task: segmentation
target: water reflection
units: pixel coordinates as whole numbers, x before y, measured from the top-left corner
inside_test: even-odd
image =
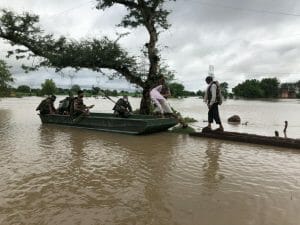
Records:
[[[142,224],[146,224],[152,221],[150,224],[167,224],[172,218],[169,207],[165,200],[168,193],[168,186],[166,182],[172,163],[173,147],[177,145],[177,136],[168,134],[159,134],[151,136],[133,136],[91,131],[83,129],[70,128],[50,126],[40,126],[40,138],[41,146],[47,149],[51,149],[57,154],[64,155],[64,163],[59,157],[53,165],[57,168],[51,171],[52,188],[56,194],[52,196],[52,207],[61,209],[64,215],[66,206],[81,214],[88,208],[95,206],[99,210],[89,212],[90,218],[95,218],[102,217],[105,224],[133,224],[138,221]],[[55,149],[63,143],[66,146],[62,152]],[[79,218],[67,218],[70,223],[80,220]],[[66,205],[57,204],[63,199]],[[111,223],[103,218],[109,218],[113,221]]]
[[[1,109],[0,112],[0,139],[1,137],[0,141],[0,145],[4,139],[2,138],[4,138],[6,133],[9,132],[10,119],[11,117],[10,118],[11,111],[9,110],[5,110]]]
[[[206,190],[204,191],[208,191],[208,193],[213,192],[217,190],[221,182],[224,178],[224,176],[220,174],[219,173],[220,167],[219,169],[220,163],[220,159],[222,146],[222,142],[219,141],[209,140],[207,142],[207,148],[205,152],[206,153],[206,157],[205,158],[207,161],[203,164],[203,168],[204,180],[203,184]]]
[[[0,166],[0,224],[10,225],[21,224],[73,224],[83,224],[87,225],[98,224],[190,224],[270,224],[278,225],[287,224],[296,225],[300,221],[299,204],[300,154],[294,150],[289,151],[277,148],[244,144],[229,143],[174,134],[161,133],[147,136],[133,136],[108,133],[51,125],[42,125],[33,108],[40,102],[40,98],[10,99],[0,102]],[[226,127],[241,132],[274,134],[274,130],[282,130],[284,120],[289,119],[288,136],[299,138],[299,104],[294,101],[286,101],[277,103],[234,101],[229,100],[224,104],[222,112],[225,118],[238,113],[244,121],[253,121],[248,126]],[[189,98],[180,100],[169,100],[185,115],[193,117],[200,121],[206,118],[206,114],[200,114],[199,111],[207,112],[204,106],[198,109],[199,100]],[[111,111],[111,106],[105,108],[101,106],[101,110]],[[203,126],[201,122],[195,125]]]

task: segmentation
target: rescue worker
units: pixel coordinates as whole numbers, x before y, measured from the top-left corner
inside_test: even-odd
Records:
[[[52,95],[43,100],[41,102],[36,109],[36,111],[40,111],[40,114],[44,115],[47,114],[56,114],[56,110],[54,106],[54,103],[56,99],[56,96],[54,95]]]
[[[213,77],[212,76],[208,76],[205,81],[208,85],[207,89],[205,93],[204,100],[206,103],[208,107],[208,125],[205,129],[211,130],[211,125],[213,122],[214,120],[219,126],[218,131],[224,131],[224,129],[220,119],[218,105],[221,105],[222,103],[222,98],[221,91],[219,85],[217,81],[213,81]]]
[[[126,95],[124,95],[123,98],[121,98],[118,100],[113,108],[114,112],[115,115],[126,118],[129,117],[130,113],[132,112],[132,108],[128,100],[128,96]]]
[[[84,92],[81,90],[79,90],[77,94],[79,95],[74,99],[73,106],[73,116],[75,116],[75,117],[83,114],[84,115],[88,115],[90,114],[89,109],[90,109],[94,107],[94,105],[86,106],[83,102]]]

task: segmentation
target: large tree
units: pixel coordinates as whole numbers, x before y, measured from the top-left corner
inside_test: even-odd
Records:
[[[8,67],[6,63],[2,60],[0,60],[0,96],[6,96],[8,93],[10,85],[13,81],[13,79]]]
[[[235,96],[246,98],[260,98],[264,97],[264,93],[260,85],[260,81],[259,81],[255,79],[250,79],[252,80],[247,80],[240,84],[239,84],[232,89],[233,92]]]
[[[264,97],[267,98],[277,98],[279,93],[279,85],[280,83],[278,79],[276,78],[265,78],[261,80],[260,85],[260,86],[264,93]]]
[[[119,75],[124,77],[130,82],[138,85],[144,90],[140,107],[140,112],[146,114],[150,113],[150,100],[149,93],[152,87],[156,85],[161,75],[159,65],[160,56],[157,46],[159,32],[168,28],[167,17],[169,12],[163,8],[164,2],[176,0],[97,0],[97,9],[105,9],[113,6],[117,4],[123,5],[127,9],[128,13],[121,21],[121,26],[134,28],[140,26],[144,26],[149,35],[149,40],[144,44],[147,50],[144,53],[149,63],[149,67],[146,74],[141,73],[135,57],[131,56],[115,41],[110,40],[106,37],[99,39],[81,41],[67,40],[64,36],[57,39],[51,34],[46,34],[38,27],[39,17],[28,13],[17,15],[10,11],[3,10],[0,19],[0,37],[9,40],[12,45],[19,45],[27,47],[8,52],[8,55],[17,54],[17,58],[32,57],[43,57],[35,67],[22,67],[27,70],[35,70],[42,66],[53,67],[59,70],[68,67],[72,67],[77,69],[86,68],[96,71],[101,71],[101,69],[109,69],[113,70]],[[31,51],[26,55],[27,51]]]
[[[44,95],[51,95],[56,93],[57,89],[55,82],[51,79],[46,79],[44,83],[41,84],[41,93]]]

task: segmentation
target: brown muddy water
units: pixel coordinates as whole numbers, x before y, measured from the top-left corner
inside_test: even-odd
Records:
[[[36,97],[0,99],[0,225],[108,225],[112,224],[125,225],[176,225],[300,225],[300,150],[295,150],[190,137],[184,134],[162,133],[144,136],[135,136],[109,133],[51,125],[42,125],[34,109],[41,99]],[[225,125],[225,129],[273,136],[275,129],[282,135],[284,120],[289,120],[288,137],[300,138],[300,102],[296,100],[276,101],[236,101],[230,100],[221,105],[221,115]],[[200,122],[194,123],[197,128],[205,126],[206,115],[207,111],[201,99],[195,98],[178,100],[170,100],[172,106],[187,116],[196,118]],[[84,99],[88,103],[96,103],[95,111],[110,112],[112,105],[107,99]],[[234,114],[239,114],[244,122],[249,121],[248,125],[233,126],[226,123],[226,118]],[[132,105],[137,108],[139,99],[131,99]]]

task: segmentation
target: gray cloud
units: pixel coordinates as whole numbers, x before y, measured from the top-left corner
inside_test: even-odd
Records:
[[[300,35],[297,31],[300,15],[300,2],[292,0],[255,0],[251,1],[233,0],[180,0],[168,3],[167,7],[172,10],[169,20],[173,27],[161,34],[159,43],[163,57],[170,67],[176,71],[176,79],[181,82],[190,90],[199,90],[205,87],[204,79],[207,74],[208,66],[215,65],[215,77],[222,82],[227,81],[231,88],[245,79],[268,77],[276,77],[283,82],[300,80],[300,64],[298,58],[300,51]],[[91,1],[82,1],[76,2],[69,0],[56,0],[52,1],[32,0],[23,1],[15,0],[0,2],[0,8],[9,7],[18,12],[29,11],[40,15],[42,27],[47,32],[63,35],[73,39],[92,38],[106,35],[113,39],[117,37],[115,32],[127,32],[124,28],[120,29],[115,26],[126,12],[124,8],[119,6],[104,11],[94,10],[95,2]],[[71,81],[54,74],[53,70],[48,69],[49,73],[43,70],[25,75],[20,69],[21,62],[9,59],[9,64],[13,65],[13,71],[18,83],[23,83],[38,85],[46,78],[54,78],[56,82],[62,85],[68,85]],[[131,34],[121,39],[120,43],[132,54],[139,54],[141,48],[148,38],[143,27],[135,30],[130,30]],[[73,82],[91,86],[96,81],[97,73],[85,70],[78,73]],[[129,86],[124,80],[108,81],[103,78],[102,85],[114,88],[121,88]],[[4,57],[5,51],[10,48],[4,41],[0,41],[0,58]]]

